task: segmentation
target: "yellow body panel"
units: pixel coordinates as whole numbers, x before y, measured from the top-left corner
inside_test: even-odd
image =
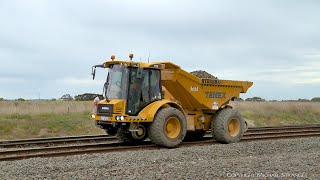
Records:
[[[159,109],[159,108],[164,107],[179,107],[179,105],[174,102],[173,102],[169,100],[159,100],[161,101],[156,101],[150,104],[143,109],[142,109],[138,115],[139,116],[144,117],[151,121],[152,122],[154,118],[154,117]],[[183,113],[183,109],[179,109],[182,110]]]
[[[184,109],[195,110],[199,109],[208,110],[217,110],[222,106],[228,103],[230,99],[235,97],[239,97],[240,93],[244,93],[252,86],[253,82],[243,81],[238,81],[211,79],[202,79],[195,76],[183,70],[177,66],[169,66],[174,68],[172,69],[165,69],[161,71],[162,79],[162,84],[170,93],[175,99],[181,103]],[[214,103],[216,103],[216,107],[213,108]]]
[[[114,106],[114,114],[112,114],[112,117],[102,116],[97,115],[97,113],[94,113],[95,117],[94,120],[102,121],[115,122],[152,122],[154,118],[154,117],[157,112],[159,108],[164,107],[179,106],[174,102],[166,100],[164,100],[156,101],[148,105],[140,111],[138,115],[136,116],[130,116],[126,114],[125,113],[124,109],[125,105],[125,100],[111,100],[108,102],[105,100],[103,100],[98,103],[100,104],[113,104]],[[117,115],[118,116],[123,116],[126,118],[122,121],[116,120]],[[123,110],[122,113],[115,113],[117,108],[121,107],[121,105]]]
[[[116,114],[125,114],[126,100],[118,99],[111,99],[108,103],[106,100],[102,100],[98,103],[101,104],[113,104],[114,106],[113,113]]]

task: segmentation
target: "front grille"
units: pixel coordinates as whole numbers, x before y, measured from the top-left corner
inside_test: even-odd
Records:
[[[113,104],[98,104],[98,108],[97,109],[98,113],[103,113],[112,114],[113,112]]]

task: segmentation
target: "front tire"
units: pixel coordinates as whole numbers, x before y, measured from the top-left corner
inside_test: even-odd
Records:
[[[186,129],[187,125],[186,123],[186,119],[182,112],[175,108],[169,107],[171,108],[163,108],[158,111],[154,119],[154,120],[150,126],[148,131],[150,140],[154,143],[161,146],[170,147],[168,148],[176,147],[182,142],[186,134]]]
[[[218,113],[213,120],[211,124],[212,136],[218,141],[224,143],[232,143],[240,141],[245,131],[245,123],[243,118],[239,112],[237,110],[229,108],[225,108],[218,112]]]

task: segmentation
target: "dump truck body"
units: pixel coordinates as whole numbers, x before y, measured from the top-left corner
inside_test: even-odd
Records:
[[[161,71],[162,79],[162,84],[172,97],[171,99],[179,103],[183,108],[188,121],[188,130],[203,129],[208,130],[214,113],[222,107],[228,104],[231,99],[240,97],[240,93],[246,93],[248,89],[252,86],[253,82],[243,81],[238,81],[224,80],[204,78],[199,78],[185,71],[178,66],[171,63],[165,63],[167,68]],[[201,117],[201,115],[205,117],[203,121],[199,121],[197,117]]]
[[[240,96],[240,93],[244,93],[252,86],[253,82],[243,81],[238,81],[222,80],[214,78],[199,78],[185,71],[175,64],[168,62],[158,62],[148,63],[118,60],[113,60],[94,67],[98,67],[109,68],[109,72],[105,86],[105,100],[98,101],[92,116],[98,126],[105,129],[110,134],[116,134],[131,139],[142,140],[149,136],[154,143],[169,147],[173,147],[184,138],[187,132],[204,132],[212,128],[213,121],[218,112],[227,106],[230,100]],[[229,129],[233,127],[242,131],[244,125],[238,114],[234,114],[235,119],[240,119],[233,126],[229,124]],[[156,133],[163,133],[163,137],[158,138]],[[229,123],[233,121],[231,118]],[[96,74],[94,69],[93,74]]]

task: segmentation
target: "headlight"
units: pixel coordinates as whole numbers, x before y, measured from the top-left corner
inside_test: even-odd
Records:
[[[95,115],[93,113],[91,116],[92,119],[95,119]]]
[[[123,116],[116,116],[116,120],[121,121],[122,121],[126,118]]]

